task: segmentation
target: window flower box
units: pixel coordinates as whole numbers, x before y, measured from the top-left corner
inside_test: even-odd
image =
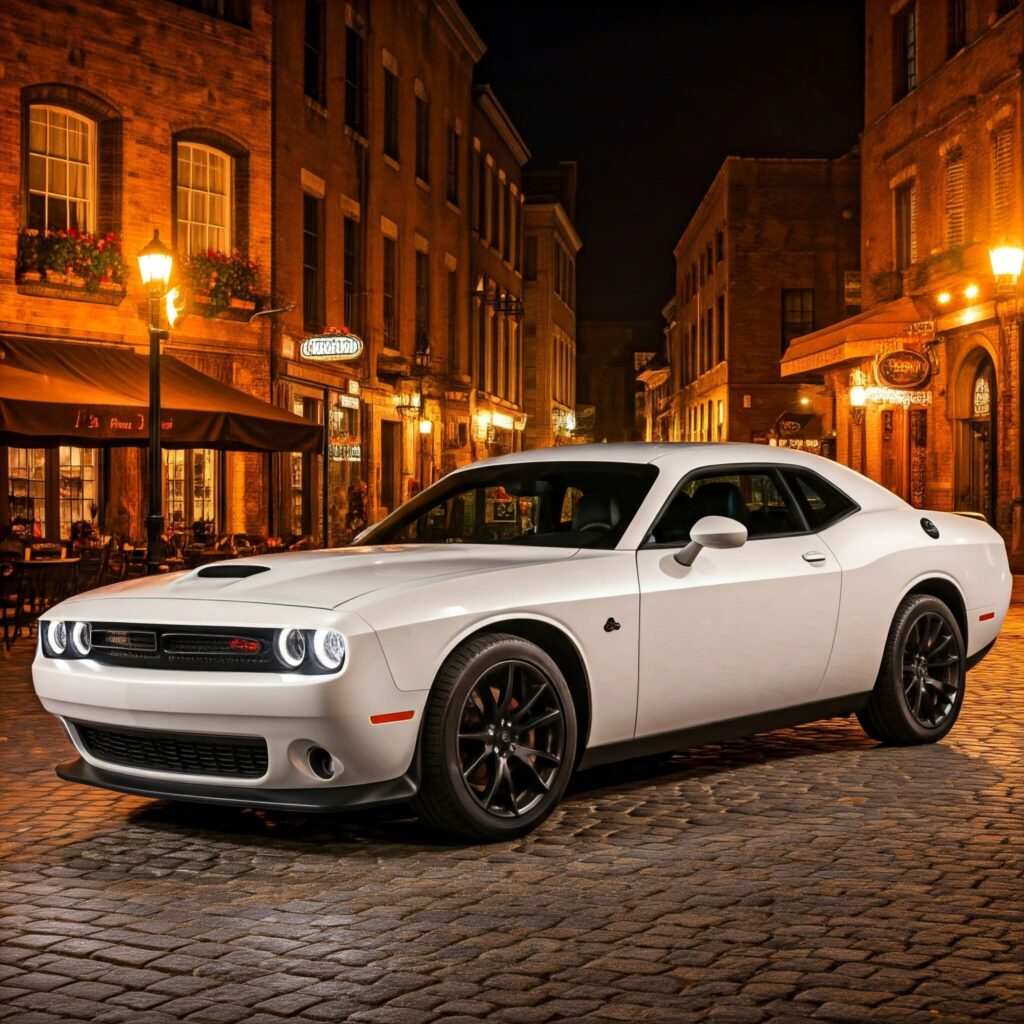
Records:
[[[24,228],[19,231],[16,264],[16,281],[21,282],[41,282],[95,293],[102,289],[122,292],[125,268],[120,239],[113,233],[95,234],[74,230],[41,230]]]
[[[211,249],[185,257],[182,263],[182,277],[191,292],[193,305],[202,315],[209,317],[217,316],[230,309],[251,310],[256,309],[258,264],[242,255],[238,250],[228,253]]]

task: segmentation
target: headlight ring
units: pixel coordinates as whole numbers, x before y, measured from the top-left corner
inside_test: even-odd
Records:
[[[45,625],[45,635],[46,645],[53,656],[61,657],[66,653],[68,642],[68,630],[67,623],[63,620],[48,620]]]
[[[72,624],[70,635],[70,645],[72,653],[80,657],[87,657],[91,651],[91,623],[79,621]]]
[[[304,633],[300,629],[290,628],[280,630],[276,642],[276,652],[279,659],[286,667],[293,669],[299,668],[302,664],[306,657],[306,641]]]
[[[340,633],[331,629],[317,629],[313,635],[313,648],[314,658],[321,667],[329,671],[338,671],[344,663],[347,652],[347,648],[344,636]]]

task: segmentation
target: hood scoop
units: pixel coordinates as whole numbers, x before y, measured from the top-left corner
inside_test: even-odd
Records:
[[[270,566],[221,563],[216,563],[204,567],[198,570],[195,575],[201,578],[226,579],[244,579],[270,570]]]

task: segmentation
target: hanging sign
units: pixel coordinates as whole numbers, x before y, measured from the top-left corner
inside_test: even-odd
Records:
[[[901,349],[879,356],[874,367],[876,380],[881,387],[911,390],[919,388],[927,381],[931,373],[931,367],[927,357],[916,351]]]
[[[300,352],[303,358],[313,361],[327,361],[331,362],[350,361],[360,357],[364,347],[362,339],[350,332],[325,334],[308,337],[301,343]]]

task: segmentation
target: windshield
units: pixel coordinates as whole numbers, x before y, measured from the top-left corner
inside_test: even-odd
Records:
[[[398,519],[375,526],[360,542],[364,544],[422,543],[520,544],[572,548],[612,548],[618,543],[658,473],[651,465],[571,461],[482,465],[437,482],[398,511]]]

